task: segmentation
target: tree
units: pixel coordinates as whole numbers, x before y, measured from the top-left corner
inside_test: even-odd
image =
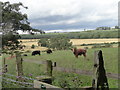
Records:
[[[71,40],[66,37],[62,36],[57,36],[59,37],[53,37],[49,39],[43,39],[39,40],[39,43],[41,43],[41,47],[42,46],[54,49],[55,51],[55,49],[58,50],[64,50],[68,49],[72,46],[72,42],[69,41]]]
[[[22,14],[20,11],[21,7],[25,8],[26,9],[28,8],[22,5],[24,4],[20,3],[16,3],[10,4],[10,2],[3,2],[5,3],[1,2],[2,10],[2,22],[0,23],[2,27],[3,31],[3,33],[5,33],[11,31],[15,31],[20,29],[23,30],[29,30],[32,28],[28,25],[30,24],[28,21],[27,14]]]
[[[108,27],[97,27],[96,30],[110,30],[112,28]]]
[[[40,39],[38,42],[38,46],[47,47],[48,47],[49,42],[47,38],[42,38],[44,39]]]
[[[115,29],[120,29],[120,27],[119,26],[115,26]]]
[[[20,36],[15,34],[15,36],[13,32],[10,32],[2,36],[3,40],[2,38],[2,43],[3,45],[2,46],[4,50],[5,48],[9,50],[15,49],[19,47],[20,45],[19,46],[20,42],[17,40],[21,37]],[[7,47],[4,47],[5,46]]]
[[[10,2],[0,2],[2,10],[2,22],[0,22],[0,24],[2,28],[2,47],[11,47],[8,49],[13,49],[13,50],[19,47],[20,42],[18,40],[20,37],[18,33],[16,31],[20,29],[24,31],[25,30],[31,30],[32,28],[30,27],[30,23],[28,21],[27,14],[22,14],[20,11],[21,7],[25,8],[26,9],[28,8],[26,7],[21,3],[16,3],[10,4]]]
[[[33,50],[35,47],[34,43],[31,47]]]
[[[39,32],[41,34],[45,34],[45,32],[41,30],[37,29],[32,29],[32,31],[37,32]]]

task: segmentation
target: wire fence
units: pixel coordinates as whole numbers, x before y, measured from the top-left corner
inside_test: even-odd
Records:
[[[25,86],[20,85],[13,83],[6,81],[3,82],[6,84],[11,84],[15,86],[19,86],[21,88],[25,88]]]
[[[24,76],[20,76],[21,78],[29,80],[36,80],[36,79]],[[5,73],[4,75],[10,76],[13,77],[18,77],[15,75]]]
[[[11,74],[5,73],[1,74],[6,76],[3,76],[2,79],[3,79],[2,82],[10,85],[11,84],[18,87],[23,88],[27,87],[28,88],[33,88],[34,84],[30,82],[26,81],[19,81],[12,79],[13,77],[16,78],[21,78],[27,80],[31,80],[33,83],[34,79],[35,81],[36,79],[24,76],[19,76],[19,77]]]

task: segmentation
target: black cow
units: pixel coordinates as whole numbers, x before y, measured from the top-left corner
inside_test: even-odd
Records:
[[[23,54],[23,56],[29,56],[27,54]]]
[[[52,52],[51,48],[50,50],[49,48],[46,52],[48,53],[46,54],[51,54]]]
[[[39,55],[40,55],[40,51],[38,50],[39,51],[34,51],[32,52],[32,56],[34,56],[38,54]]]

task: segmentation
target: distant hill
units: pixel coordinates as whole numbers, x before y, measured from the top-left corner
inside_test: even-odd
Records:
[[[120,32],[120,29],[115,29],[111,30],[91,30],[79,32],[72,32],[58,33],[48,33],[44,34],[40,35],[42,34],[30,35],[21,35],[21,38],[24,39],[37,39],[46,38],[57,37],[58,35],[62,35],[67,37],[71,39],[88,39],[103,38],[120,38],[120,35],[118,35],[118,32]]]

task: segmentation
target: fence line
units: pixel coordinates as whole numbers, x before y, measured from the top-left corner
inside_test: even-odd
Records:
[[[33,85],[33,83],[23,82],[18,81],[11,79],[3,77],[2,78],[2,79],[6,79],[5,80],[17,83],[22,84],[29,85]]]
[[[17,84],[9,82],[4,81],[4,83],[11,84],[17,86],[18,86]],[[26,88],[23,86],[19,85],[21,88]]]
[[[31,60],[26,59],[22,61],[33,63],[40,64],[46,64],[45,61],[41,61]]]
[[[18,81],[11,79],[3,77],[1,78],[4,79],[8,81],[10,81],[16,83],[28,85],[33,85],[31,86],[35,85],[33,83],[23,82]]]
[[[53,67],[53,70],[59,71],[63,72],[74,73],[85,75],[89,75],[89,76],[93,75],[93,71],[91,70],[92,71],[88,70],[82,70],[78,69],[68,68],[61,67],[55,66],[57,67]],[[108,73],[105,74],[110,78],[118,79],[119,78],[120,80],[120,76],[117,74],[108,72]],[[22,60],[26,62],[30,61],[30,63],[43,64],[45,64],[45,61],[41,61],[29,60]]]
[[[21,82],[21,81],[17,81],[9,78],[9,77],[16,77],[17,78],[17,76],[11,74],[4,73],[3,75],[7,75],[8,76],[8,78],[5,77],[2,77],[2,78],[4,81],[3,81],[4,83],[12,84],[17,86],[19,85],[21,88],[25,88],[25,86],[22,86],[22,85],[28,85],[33,87],[29,87],[27,86],[28,88],[33,88],[34,85],[33,83],[29,83],[29,82],[24,82],[23,81]],[[31,80],[33,81],[37,79],[30,78],[25,76],[20,76],[22,78],[27,80]],[[18,83],[18,84],[15,84],[15,83]],[[20,85],[21,83],[22,85]],[[5,81],[5,80],[7,80]],[[6,82],[7,81],[7,82]]]
[[[30,78],[25,76],[19,76],[22,78],[29,80],[38,80],[36,79]],[[13,77],[17,77],[17,76],[10,74],[5,73],[4,75],[12,76]]]
[[[89,76],[93,75],[93,71],[91,70],[92,71],[88,70],[83,70],[70,68],[56,67],[54,67],[53,70],[64,72],[72,73],[76,73],[80,75],[89,75]],[[107,75],[109,78],[113,78],[116,79],[120,78],[120,76],[118,76],[118,74],[111,73],[107,73]]]

